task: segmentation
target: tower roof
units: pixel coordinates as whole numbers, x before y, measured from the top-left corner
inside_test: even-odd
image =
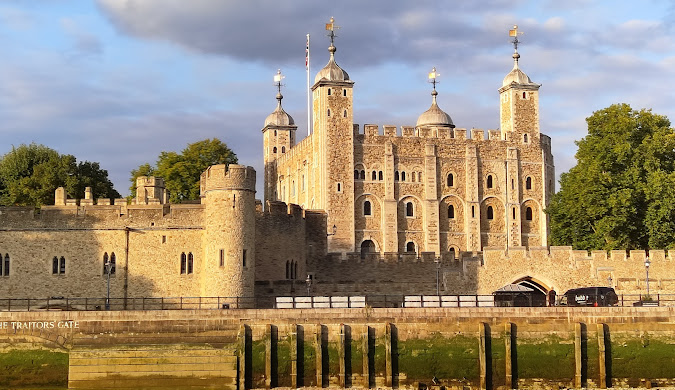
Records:
[[[531,85],[536,86],[540,86],[537,84],[532,82],[530,78],[519,68],[519,61],[520,55],[517,50],[518,44],[520,42],[518,39],[518,35],[523,33],[518,31],[518,26],[514,24],[514,28],[509,32],[510,36],[514,37],[512,42],[514,46],[514,52],[512,56],[514,60],[514,64],[513,68],[506,76],[503,81],[502,87],[506,87],[512,84]]]
[[[438,93],[435,88],[437,82],[435,78],[440,75],[436,72],[436,68],[433,68],[431,73],[429,73],[429,77],[430,81],[433,85],[432,98],[432,103],[430,108],[418,117],[416,127],[426,126],[449,127],[455,128],[455,126],[450,116],[439,107],[437,103],[437,97]]]
[[[284,77],[279,69],[277,73],[274,77],[275,84],[278,88],[278,92],[276,96],[278,103],[276,108],[265,120],[265,127],[269,125],[276,126],[291,126],[295,125],[294,120],[289,114],[285,112],[283,108],[281,103],[283,96],[281,93],[281,82]]]
[[[334,45],[334,40],[335,36],[334,29],[340,28],[334,24],[334,19],[330,18],[330,23],[326,23],[326,29],[331,32],[327,35],[330,37],[331,43],[328,49],[330,53],[330,59],[326,66],[319,71],[315,77],[315,83],[316,83],[322,80],[331,81],[349,81],[349,74],[337,65],[334,55],[336,51],[336,47]]]

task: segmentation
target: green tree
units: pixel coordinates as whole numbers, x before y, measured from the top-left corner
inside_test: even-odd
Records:
[[[236,154],[223,142],[215,138],[200,141],[190,144],[179,154],[175,152],[161,152],[155,166],[146,163],[131,171],[131,196],[134,197],[136,193],[136,179],[140,176],[154,176],[163,178],[172,203],[198,199],[200,194],[199,182],[201,173],[209,166],[220,164],[236,164],[238,160]]]
[[[554,195],[547,210],[551,221],[551,244],[556,245],[571,245],[578,249],[630,249],[671,248],[675,246],[675,134],[667,118],[647,110],[636,111],[626,104],[617,104],[595,112],[587,119],[588,135],[576,143],[578,147],[576,155],[577,165],[568,172],[561,175],[559,192]]]
[[[78,164],[76,158],[71,155],[61,155],[54,150],[42,145],[32,143],[28,145],[21,145],[0,158],[0,205],[36,206],[54,204],[54,192],[57,187],[65,187],[67,193],[75,197],[82,197],[86,186],[92,187],[93,196],[115,198],[120,196],[108,178],[107,171],[100,169],[99,164],[86,161]]]

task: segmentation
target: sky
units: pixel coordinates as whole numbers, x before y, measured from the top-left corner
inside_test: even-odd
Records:
[[[585,117],[614,103],[628,103],[635,109],[647,108],[675,120],[675,0],[538,0],[372,1],[258,0],[0,0],[0,155],[21,144],[40,143],[81,160],[100,162],[119,192],[128,196],[130,171],[145,163],[154,164],[161,151],[182,151],[188,144],[209,138],[220,138],[239,156],[239,163],[255,167],[258,173],[258,198],[262,198],[262,129],[266,116],[276,108],[274,76],[279,68],[284,73],[283,107],[297,121],[297,143],[307,135],[305,48],[306,33],[311,34],[311,79],[329,61],[325,25],[332,16],[338,26],[336,60],[354,82],[354,121],[362,127],[366,124],[413,126],[431,102],[427,73],[435,66],[439,74],[438,103],[459,128],[499,128],[499,86],[514,64],[507,31],[516,23],[520,31],[520,67],[540,88],[540,132],[551,136],[557,176],[575,166],[576,141],[587,135]]]

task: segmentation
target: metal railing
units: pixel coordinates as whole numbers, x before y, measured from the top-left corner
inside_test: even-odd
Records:
[[[494,295],[417,295],[381,294],[383,295],[365,295],[365,306],[375,308],[444,307],[517,307],[550,306],[544,296],[520,297],[505,298]],[[110,298],[110,310],[217,310],[243,308],[268,309],[278,308],[276,297],[137,297],[133,298]],[[49,297],[51,298],[0,298],[0,312],[5,311],[106,311],[106,297],[83,298]],[[658,306],[675,306],[675,294],[653,294],[649,296],[641,294],[619,294],[616,306],[623,307],[641,306],[645,307]],[[317,297],[293,296],[290,308],[307,308],[306,302],[324,302]],[[562,296],[558,296],[555,306],[559,305]],[[328,296],[330,301],[335,301],[336,296]],[[324,307],[313,304],[309,307],[319,308]],[[278,307],[286,308],[290,306],[286,305]],[[355,307],[349,304],[345,307]]]

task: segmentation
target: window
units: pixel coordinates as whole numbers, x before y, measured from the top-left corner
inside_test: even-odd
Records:
[[[394,174],[394,179],[395,181],[399,181],[399,173],[397,170]]]
[[[110,257],[109,257],[107,252],[105,252],[103,258],[103,275],[107,275],[108,273],[107,265],[109,262],[110,266],[110,275],[114,275],[116,272],[116,257],[114,253],[115,252],[111,253]]]
[[[193,255],[191,252],[188,254],[187,267],[187,274],[191,274],[193,273],[194,259]]]
[[[361,180],[365,180],[365,170],[361,170],[360,172],[360,176],[359,177]]]
[[[417,177],[418,177],[418,181],[421,182],[422,182],[422,172],[418,172]]]
[[[286,262],[286,279],[296,279],[297,277],[297,263],[295,260],[291,260]]]
[[[162,244],[166,243],[167,239],[166,235],[162,235]]]
[[[341,192],[341,183],[337,183],[336,186],[338,194],[339,193]]]
[[[274,135],[276,138],[277,134],[277,130],[274,130]]]
[[[487,188],[493,188],[493,180],[492,175],[488,175],[487,180]]]
[[[220,249],[219,254],[219,263],[220,267],[223,267],[225,263],[225,253],[224,249]]]
[[[285,278],[287,279],[291,279],[291,275],[290,271],[291,267],[290,261],[287,260],[286,263],[286,269]]]
[[[475,218],[475,206],[472,206],[472,218]]]
[[[414,253],[416,252],[415,243],[411,241],[407,243],[406,244],[406,252],[410,253]]]
[[[330,117],[331,116],[331,112],[329,108],[327,111],[327,116]]]
[[[375,243],[371,240],[366,240],[362,242],[361,247],[361,259],[365,259],[368,253],[372,253],[376,251]]]
[[[455,212],[454,207],[453,205],[449,205],[447,215],[448,213],[448,218],[454,218],[455,216]]]
[[[516,217],[516,209],[517,208],[513,207],[512,213],[512,217],[515,221]]]
[[[363,209],[363,214],[366,216],[370,216],[371,214],[371,202],[367,200],[364,202]]]
[[[344,118],[347,118],[347,110],[344,110],[343,115]]]
[[[380,181],[383,180],[383,171],[379,171],[378,176],[378,178]]]
[[[515,189],[515,183],[514,179],[511,179],[511,184],[512,190]]]
[[[277,152],[277,147],[274,147],[273,149],[273,153],[276,154]]]
[[[448,187],[453,187],[454,185],[454,177],[452,173],[449,173],[447,177],[447,181],[446,183]]]
[[[523,136],[523,141],[524,143],[528,143],[528,136],[529,135],[525,134]]]
[[[185,253],[183,253],[181,254],[180,273],[182,274],[186,274],[187,266],[187,258]]]
[[[455,260],[455,256],[456,252],[454,247],[449,249],[449,255],[451,260]]]
[[[245,267],[247,266],[247,250],[245,249],[243,249],[242,258],[242,266]]]
[[[527,221],[532,221],[533,217],[533,212],[531,207],[527,207],[526,210],[525,216]]]
[[[377,173],[376,171],[372,171],[371,180],[375,181],[376,179],[377,181]]]
[[[404,171],[402,172],[401,173],[401,181],[406,181],[406,172]]]
[[[52,261],[52,272],[54,275],[65,274],[66,260],[64,256],[60,257],[60,259],[55,256]]]
[[[413,172],[411,174],[411,180],[412,182],[416,182],[416,174],[417,173]]]
[[[522,98],[525,99],[526,99],[526,92],[523,92],[522,94]]]
[[[527,190],[531,190],[532,188],[532,181],[531,177],[527,177],[526,180],[526,188]]]
[[[358,170],[354,170],[354,179],[358,180],[359,178],[359,172]]]
[[[5,254],[4,261],[4,263],[2,259],[2,254],[0,254],[0,276],[9,276],[10,272],[10,258],[9,254]]]
[[[492,220],[494,217],[494,213],[493,208],[492,206],[488,206],[487,209],[487,218],[488,220]]]
[[[409,217],[413,217],[414,215],[414,207],[412,202],[407,202],[406,205],[406,216]]]
[[[282,146],[281,151],[281,153],[285,153],[285,146]]]
[[[58,264],[58,258],[55,256],[52,260],[52,273],[54,274],[58,274],[58,269],[59,271]]]
[[[347,97],[345,96],[347,96],[347,90],[345,89],[343,89],[343,96]]]
[[[328,88],[327,93],[328,96],[331,96],[332,92],[331,88]]]

